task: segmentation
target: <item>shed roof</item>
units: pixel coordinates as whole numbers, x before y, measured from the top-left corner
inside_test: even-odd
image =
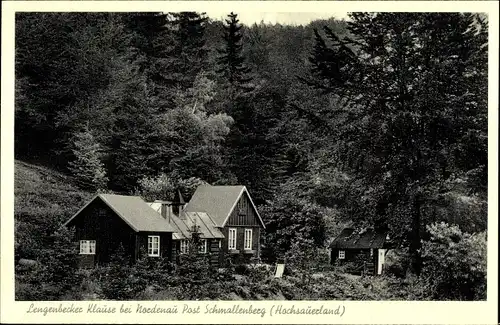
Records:
[[[223,227],[229,218],[237,203],[241,196],[245,193],[247,194],[253,208],[263,227],[265,227],[264,223],[257,210],[245,186],[240,185],[232,186],[223,186],[201,185],[197,189],[184,210],[188,212],[206,212],[215,222],[218,227]]]
[[[372,229],[368,229],[364,231],[357,231],[352,228],[344,228],[338,237],[334,240],[330,246],[330,248],[362,249],[367,248],[383,248],[386,241],[387,232],[377,232]]]
[[[172,214],[167,220],[169,220],[170,224],[174,229],[173,239],[183,239],[190,238],[193,225],[199,226],[200,237],[205,239],[218,238],[224,238],[224,236],[210,216],[204,212],[188,212],[182,211],[182,218]],[[161,202],[148,203],[152,209],[161,215]]]
[[[160,215],[150,208],[150,206],[141,198],[137,196],[130,196],[111,194],[98,194],[66,222],[65,225],[69,224],[73,219],[77,216],[92,202],[97,199],[101,200],[108,206],[136,232],[143,231],[166,232],[174,232],[173,227]]]

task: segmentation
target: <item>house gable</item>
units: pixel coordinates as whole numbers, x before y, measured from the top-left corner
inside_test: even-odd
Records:
[[[97,195],[68,220],[64,224],[64,226],[69,227],[76,226],[88,228],[90,230],[97,231],[104,225],[109,224],[119,228],[120,229],[127,229],[133,232],[137,232],[136,228],[119,215],[116,211]]]
[[[186,207],[185,211],[194,212],[206,212],[216,223],[220,227],[225,227],[230,217],[240,201],[241,196],[245,196],[248,207],[252,209],[254,214],[257,218],[261,227],[266,228],[245,186],[218,186],[204,185],[198,187],[196,191]]]
[[[79,255],[81,266],[92,266],[96,263],[105,263],[109,262],[111,256],[116,250],[121,243],[127,255],[134,257],[134,243],[137,232],[101,199],[94,199],[82,209],[70,220],[65,224],[75,228],[75,240],[78,242],[82,240],[96,241],[95,254],[91,255]]]
[[[254,226],[259,227],[263,225],[259,218],[257,211],[252,202],[247,192],[245,190],[235,203],[235,205],[227,219],[228,220],[224,223],[224,227],[237,226]]]
[[[98,194],[91,200],[72,217],[63,225],[70,225],[73,219],[78,217],[93,201],[101,201],[106,205],[132,229],[136,232],[143,231],[168,232],[174,232],[174,230],[170,224],[157,213],[144,201],[140,197],[108,194]]]

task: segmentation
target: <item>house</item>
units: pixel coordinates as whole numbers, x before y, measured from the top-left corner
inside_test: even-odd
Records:
[[[142,249],[151,257],[163,257],[175,262],[180,254],[187,253],[193,232],[197,232],[202,242],[198,249],[200,253],[211,253],[211,262],[216,263],[224,263],[223,258],[227,253],[235,263],[246,263],[260,259],[260,245],[261,231],[265,226],[245,186],[216,186],[204,185],[197,188],[189,203],[185,203],[179,190],[173,201],[161,201],[147,202],[137,196],[129,196],[110,194],[101,194],[97,195],[64,224],[69,227],[75,227],[76,231],[75,235],[80,247],[81,265],[85,267],[106,263],[121,244],[132,261],[138,258]]]
[[[173,243],[172,236],[175,230],[169,222],[156,212],[140,197],[109,194],[98,194],[65,223],[65,227],[75,227],[75,237],[79,244],[80,262],[81,267],[88,267],[109,262],[110,258],[121,244],[132,261],[138,258],[141,250],[147,252],[148,256],[172,259]]]
[[[185,203],[180,192],[178,191],[173,201],[164,201],[158,200],[147,204],[163,217],[173,227],[174,231],[172,238],[173,240],[173,248],[172,257],[175,261],[180,254],[184,254],[188,252],[190,240],[194,232],[198,233],[201,242],[198,249],[200,253],[211,253],[211,263],[221,263],[221,246],[224,236],[211,217],[206,212],[189,212],[184,210]]]
[[[254,261],[259,260],[261,251],[260,243],[261,239],[261,231],[265,229],[265,225],[255,206],[247,189],[245,186],[219,186],[203,185],[198,187],[188,204],[184,207],[184,211],[188,213],[206,213],[214,221],[217,228],[222,232],[223,236],[220,247],[222,255],[229,255],[232,261],[236,263],[248,263]]]
[[[369,275],[377,274],[378,275],[382,274],[384,267],[386,254],[389,247],[387,241],[387,232],[377,231],[371,228],[358,231],[352,228],[345,228],[335,240],[330,244],[331,254],[331,264],[350,264],[350,271],[354,273],[360,272]]]

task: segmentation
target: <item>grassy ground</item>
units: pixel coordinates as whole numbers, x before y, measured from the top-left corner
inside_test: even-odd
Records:
[[[61,211],[65,214],[76,212],[81,202],[87,200],[92,194],[80,190],[74,185],[74,181],[70,177],[50,169],[30,164],[20,161],[15,161],[15,215],[18,216],[30,215],[35,216],[50,213],[54,209]]]
[[[15,160],[15,195],[14,206],[16,253],[16,258],[36,258],[38,249],[44,246],[44,240],[61,224],[72,216],[85,202],[91,198],[92,194],[78,189],[71,178],[63,174],[47,168]]]
[[[384,276],[370,277],[364,277],[340,273],[333,271],[316,273],[308,280],[304,282],[301,277],[293,276],[284,276],[280,278],[275,278],[270,274],[263,279],[253,280],[247,276],[235,275],[233,280],[226,281],[218,284],[214,283],[200,291],[206,293],[189,299],[202,300],[340,300],[367,300],[371,301],[390,300],[418,300],[423,298],[416,295],[418,291],[418,285],[415,279],[398,279]],[[183,300],[182,288],[174,286],[162,288],[149,287],[138,295],[132,300]],[[93,278],[88,278],[79,293],[82,299],[89,300],[101,300],[105,298],[100,292],[98,283]]]

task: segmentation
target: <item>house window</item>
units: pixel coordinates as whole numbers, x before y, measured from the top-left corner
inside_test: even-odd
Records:
[[[208,240],[204,239],[200,241],[199,249],[199,253],[203,253],[201,254],[207,253],[207,241]]]
[[[93,255],[95,255],[96,247],[96,241],[94,240],[80,240],[80,254]]]
[[[234,250],[236,249],[236,245],[237,229],[235,228],[229,228],[228,248],[230,250]]]
[[[245,231],[244,236],[245,234],[244,241],[244,249],[247,250],[251,250],[252,248],[252,229],[245,229]]]
[[[343,250],[339,250],[339,253],[338,258],[341,259],[345,259],[345,251]]]
[[[186,240],[181,240],[180,243],[180,253],[183,254],[187,254],[188,252],[188,241]]]
[[[158,236],[148,236],[148,256],[155,257],[159,257],[160,255],[159,251],[160,241],[160,237]]]

